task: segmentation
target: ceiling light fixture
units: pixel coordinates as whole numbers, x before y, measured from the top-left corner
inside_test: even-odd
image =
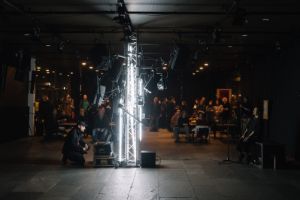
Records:
[[[268,18],[262,18],[262,21],[265,22],[270,22],[270,19]]]
[[[92,70],[93,68],[93,66],[91,66],[88,68]]]
[[[46,47],[51,47],[51,44],[45,44]]]
[[[205,64],[204,62],[204,66],[206,66],[206,67],[210,65],[206,62]]]
[[[240,36],[244,37],[248,37],[248,34],[243,34]]]
[[[205,68],[201,66],[199,69],[202,70]]]
[[[194,72],[191,74],[194,76],[197,74]]]
[[[231,45],[226,46],[229,48],[230,48],[234,47]]]

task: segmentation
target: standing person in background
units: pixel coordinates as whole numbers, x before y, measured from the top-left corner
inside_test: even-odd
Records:
[[[65,97],[63,104],[64,104],[64,112],[66,117],[68,121],[72,121],[74,118],[74,102],[70,95],[68,93]]]
[[[167,130],[168,128],[169,132],[173,132],[173,128],[171,126],[171,119],[175,112],[176,102],[176,101],[175,97],[171,97],[167,102],[166,112],[166,116]]]
[[[43,95],[42,100],[39,104],[39,115],[43,122],[45,131],[45,135],[44,139],[46,140],[50,139],[51,135],[53,132],[53,131],[57,129],[54,114],[54,107],[50,101],[49,102],[49,98],[47,95]]]
[[[222,114],[222,122],[225,123],[229,123],[230,118],[231,114],[231,107],[227,97],[223,97],[222,100],[223,111]]]
[[[247,98],[243,96],[242,101],[240,105],[240,109],[241,123],[241,133],[244,133],[247,127],[247,125],[249,122],[252,114],[251,112],[251,108],[250,103],[249,103]]]
[[[161,128],[165,128],[167,127],[166,116],[166,112],[168,99],[166,98],[164,98],[161,103],[160,110],[161,108],[160,119],[160,126]]]
[[[86,114],[90,104],[88,100],[88,96],[85,94],[84,94],[80,103],[80,108],[82,108],[84,110],[85,114]]]
[[[150,127],[150,131],[155,132],[157,132],[159,127],[160,110],[160,106],[158,97],[154,97],[153,102],[151,106],[150,115],[151,120]]]

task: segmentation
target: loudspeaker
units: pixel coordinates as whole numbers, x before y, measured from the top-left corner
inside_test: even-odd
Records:
[[[156,153],[151,151],[141,151],[141,167],[146,168],[155,168],[156,166]]]

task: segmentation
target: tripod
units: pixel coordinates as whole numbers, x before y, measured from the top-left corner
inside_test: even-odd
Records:
[[[232,134],[230,134],[230,128],[236,127],[236,125],[234,124],[222,124],[226,127],[227,137],[227,155],[226,159],[222,160],[220,163],[220,164],[233,163],[237,163],[237,162],[230,159],[230,145],[232,138]]]

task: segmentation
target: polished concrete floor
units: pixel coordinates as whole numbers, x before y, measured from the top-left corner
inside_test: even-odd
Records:
[[[158,157],[157,168],[92,168],[92,152],[86,155],[87,165],[85,169],[70,165],[64,166],[60,165],[62,140],[58,140],[45,143],[38,137],[27,138],[0,145],[0,199],[27,200],[67,200],[71,199],[86,200],[170,200],[174,199],[187,200],[233,200],[237,199],[244,200],[251,199],[264,200],[268,199],[277,200],[281,199],[296,200],[300,199],[300,170],[282,170],[264,169],[235,163],[225,164],[220,163],[227,155],[227,145],[222,141],[223,134],[216,139],[210,139],[209,144],[201,143],[185,143],[183,137],[180,143],[175,143],[170,133],[165,130],[158,132],[149,132],[146,129],[141,149],[155,151]],[[231,147],[230,155],[233,160],[237,158],[235,148]]]

